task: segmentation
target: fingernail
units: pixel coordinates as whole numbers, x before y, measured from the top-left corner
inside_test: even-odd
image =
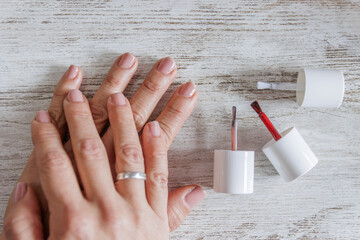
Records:
[[[71,90],[68,94],[67,97],[68,101],[73,102],[84,102],[84,98],[81,91],[76,89],[75,90]]]
[[[110,100],[112,104],[117,105],[122,105],[122,106],[126,104],[126,99],[124,95],[120,92],[118,93],[116,93],[110,96]]]
[[[163,59],[162,60],[158,66],[157,69],[164,74],[168,74],[173,71],[176,67],[176,65],[174,61],[174,60],[169,57],[167,57]]]
[[[79,70],[77,66],[73,65],[72,65],[68,68],[67,73],[67,78],[70,79],[75,79],[77,75]]]
[[[154,122],[150,122],[148,125],[150,132],[152,136],[160,136],[160,127],[158,122],[156,121],[152,121]]]
[[[15,203],[21,200],[25,195],[26,194],[27,188],[26,184],[22,182],[18,182],[16,185],[14,193],[14,201]]]
[[[134,56],[130,53],[125,53],[125,55],[124,53],[119,61],[118,65],[119,67],[124,69],[128,69],[132,67],[135,61],[135,56]]]
[[[185,200],[189,206],[191,208],[192,208],[196,205],[203,199],[204,199],[205,195],[205,194],[204,190],[200,187],[195,187],[193,190],[186,195]]]
[[[51,119],[48,113],[49,112],[43,111],[45,110],[41,110],[37,112],[35,117],[36,121],[43,123],[47,123],[51,122]]]
[[[192,97],[194,94],[196,90],[194,83],[190,82],[187,82],[187,83],[183,85],[179,91],[179,94],[185,97]]]

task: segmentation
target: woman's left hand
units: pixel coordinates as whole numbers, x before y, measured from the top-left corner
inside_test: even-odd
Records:
[[[68,95],[64,102],[65,117],[68,125],[74,154],[81,181],[84,189],[81,189],[70,159],[63,146],[58,130],[47,112],[39,111],[32,123],[32,136],[36,161],[42,187],[49,205],[50,215],[50,229],[49,238],[64,239],[168,239],[169,230],[167,209],[168,205],[168,187],[167,148],[164,135],[157,121],[148,123],[144,128],[141,142],[137,132],[130,104],[122,93],[116,93],[109,97],[108,102],[109,121],[112,126],[114,139],[114,147],[116,156],[115,169],[117,174],[128,172],[146,172],[146,180],[130,179],[118,180],[114,183],[105,147],[98,133],[92,117],[89,105],[86,99],[79,90],[73,90]],[[7,236],[14,234],[5,228]],[[199,197],[203,197],[203,192],[198,192]],[[39,215],[37,210],[33,215]]]
[[[172,98],[167,105],[164,112],[160,116],[162,129],[166,131],[166,148],[170,147],[169,146],[183,122],[187,117],[194,104],[194,100],[197,94],[189,98],[189,93],[195,89],[185,92],[185,87],[194,86],[188,83],[179,88],[174,94]],[[203,190],[195,185],[190,185],[174,190],[169,196],[168,201],[167,212],[169,220],[169,227],[171,231],[177,228],[184,218],[190,211],[193,205],[200,200],[192,201],[189,196],[198,194],[203,197]],[[29,189],[23,199],[14,200],[16,195],[17,187],[12,195],[11,202],[16,202],[8,209],[5,222],[9,229],[20,229],[24,230],[25,225],[28,233],[40,231],[32,231],[30,227],[27,223],[32,223],[31,218],[27,219],[23,218],[17,209],[33,206],[37,201],[30,185],[24,185]],[[145,111],[137,102],[141,103],[141,97],[153,99],[149,105],[150,109],[158,101],[159,97],[166,88],[166,84],[162,85],[163,87],[154,89],[156,95],[147,95],[147,87],[156,87],[154,82],[150,86],[151,81],[159,81],[159,79],[168,79],[159,70],[163,61],[169,62],[169,57],[156,63],[148,77],[143,84],[144,88],[140,88],[133,98],[134,100],[131,105],[138,111]],[[117,78],[111,77],[106,79],[94,98],[94,103],[100,99],[95,97],[98,96],[102,97],[106,96],[106,91],[111,92],[111,88],[117,88],[118,85],[110,84],[109,80],[122,84]],[[113,146],[112,131],[107,131],[103,139],[105,145],[111,157],[114,152],[109,145]],[[130,56],[125,54],[118,59],[110,71],[108,76],[128,76],[116,72],[129,70],[118,68],[118,62],[125,56]],[[92,107],[91,109],[97,130],[99,131],[99,126],[104,120],[99,121],[98,116],[104,116],[95,114]],[[139,131],[139,124],[146,119],[149,113],[143,118],[135,118],[136,125]],[[35,219],[39,219],[39,215],[40,211],[35,211],[30,211]],[[62,88],[63,81],[61,81],[56,89]],[[128,74],[130,78],[133,73],[134,69],[130,68],[132,74]],[[171,72],[171,80],[174,76],[173,72]],[[28,198],[33,199],[30,201],[24,200]],[[137,61],[133,64],[137,67]],[[178,112],[174,112],[176,109],[180,109]],[[33,227],[39,227],[36,223]],[[169,125],[165,124],[168,119]],[[108,145],[106,145],[105,141],[108,141]],[[125,82],[130,80],[123,79]],[[56,103],[60,101],[52,101]],[[99,110],[103,112],[107,110]],[[186,110],[184,113],[180,111]],[[109,84],[110,88],[106,87]],[[56,122],[59,128],[58,121]],[[144,102],[146,105],[148,102]],[[20,219],[23,221],[18,221]]]

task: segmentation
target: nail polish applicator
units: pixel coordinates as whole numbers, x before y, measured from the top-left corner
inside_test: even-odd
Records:
[[[339,108],[342,103],[345,89],[344,78],[342,71],[335,70],[313,69],[305,68],[300,70],[298,74],[297,83],[279,83],[257,82],[257,89],[266,89],[279,90],[296,91],[296,97],[298,105],[302,107],[312,107],[335,108]]]
[[[262,150],[282,178],[287,182],[292,181],[302,176],[312,169],[318,162],[318,160],[316,156],[307,144],[295,127],[289,128],[279,134],[275,128],[261,108],[258,102],[254,101],[251,105],[270,132],[273,137],[270,141],[263,146]]]
[[[248,194],[253,193],[254,171],[254,151],[237,151],[237,132],[236,109],[235,105],[232,109],[233,114],[231,128],[231,150],[214,150],[214,166],[213,187],[215,192],[223,193],[236,194]]]

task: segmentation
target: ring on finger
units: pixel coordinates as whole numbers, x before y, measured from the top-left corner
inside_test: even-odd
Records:
[[[122,172],[117,174],[116,181],[118,181],[127,179],[131,179],[146,180],[146,174],[143,172]]]

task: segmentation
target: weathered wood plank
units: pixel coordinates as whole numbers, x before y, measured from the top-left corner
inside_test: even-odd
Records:
[[[82,90],[90,97],[97,89],[113,61],[120,53],[129,51],[138,56],[140,63],[139,70],[127,91],[127,97],[132,95],[156,59],[169,55],[175,59],[179,69],[177,79],[155,111],[154,115],[158,114],[168,98],[177,86],[189,80],[195,82],[200,92],[200,99],[195,111],[180,133],[170,151],[170,184],[172,188],[189,183],[202,184],[207,190],[208,196],[172,235],[172,239],[360,239],[360,164],[359,140],[360,118],[360,1],[299,1],[199,1],[45,1],[25,0],[20,2],[5,0],[0,3],[0,147],[0,215],[2,219],[8,198],[32,148],[30,137],[30,122],[36,110],[46,108],[57,81],[68,65],[73,63],[83,67],[85,78]],[[296,125],[320,159],[318,166],[300,180],[290,184],[284,184],[260,149],[271,138],[248,105],[255,99],[259,100],[279,130]],[[279,93],[255,90],[256,81],[261,80],[295,82],[297,70],[302,67],[341,69],[345,72],[346,90],[344,102],[340,109],[301,109],[296,106],[294,92]],[[247,196],[230,196],[212,192],[213,149],[229,148],[229,124],[232,104],[239,108],[240,148],[256,150],[255,179],[255,193]]]

